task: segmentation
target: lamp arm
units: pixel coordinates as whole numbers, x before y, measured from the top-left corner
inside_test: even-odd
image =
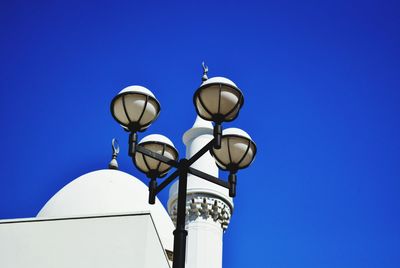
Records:
[[[176,169],[174,172],[159,185],[157,186],[156,190],[156,194],[157,194],[161,191],[173,181],[178,177],[180,173],[179,169]]]
[[[143,147],[139,144],[135,144],[135,151],[139,152],[147,156],[174,167],[177,168],[179,167],[179,162],[175,160],[171,159],[160,154],[154,152]],[[188,166],[189,166],[195,162],[202,156],[210,150],[214,145],[216,141],[215,137],[214,139],[213,139],[209,142],[188,160]]]
[[[179,166],[179,162],[167,157],[160,154],[156,153],[141,146],[139,145],[141,144],[136,144],[135,148],[137,152],[139,152],[149,157],[157,160],[164,163],[174,167],[176,168]]]
[[[192,174],[205,180],[221,186],[228,189],[230,188],[230,184],[227,182],[218,178],[203,172],[194,168],[190,167],[188,167],[188,172]]]
[[[155,200],[157,192],[157,182],[155,177],[152,177],[149,183],[149,198],[148,200],[149,204],[155,204]]]
[[[192,174],[205,180],[221,186],[225,188],[230,189],[232,185],[228,182],[221,179],[208,174],[194,168],[190,167],[188,167],[188,172]],[[161,184],[157,186],[156,191],[156,195],[160,192],[173,181],[179,176],[179,169],[176,169],[169,177],[164,180]]]
[[[155,196],[173,181],[180,175],[181,169],[183,169],[178,161],[171,159],[160,154],[154,152],[143,147],[136,143],[135,147],[135,151],[143,154],[147,156],[169,165],[175,167],[176,169],[172,174],[159,185],[153,185],[153,189],[151,196]],[[192,164],[211,149],[216,143],[216,138],[214,138],[189,159],[187,160],[186,164],[187,172],[192,174],[205,180],[221,186],[228,189],[232,189],[232,183],[223,180],[189,166]]]
[[[188,166],[190,166],[195,162],[202,156],[206,153],[214,146],[215,142],[215,138],[209,142],[202,148],[189,159],[188,160]]]

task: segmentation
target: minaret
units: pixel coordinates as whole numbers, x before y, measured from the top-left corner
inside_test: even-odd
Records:
[[[232,200],[229,196],[228,190],[220,186],[204,180],[191,174],[188,174],[186,210],[186,229],[188,232],[186,250],[186,268],[222,268],[223,233],[227,229],[233,208],[233,204]],[[186,146],[186,158],[188,159],[213,139],[213,125],[198,116],[192,128],[185,132],[183,136],[183,141]],[[218,177],[218,169],[213,158],[209,152],[195,162],[192,167],[216,177]],[[176,218],[177,204],[178,183],[176,182],[170,187],[168,206],[169,214],[175,223]]]

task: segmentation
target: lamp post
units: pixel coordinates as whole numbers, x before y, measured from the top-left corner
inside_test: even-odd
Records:
[[[201,86],[196,90],[193,99],[197,114],[205,120],[214,122],[214,129],[213,134],[214,138],[188,159],[183,158],[179,160],[178,153],[173,144],[167,137],[156,134],[146,136],[138,143],[136,133],[145,131],[159,115],[161,107],[158,101],[151,91],[141,86],[131,86],[124,89],[113,98],[110,109],[113,117],[129,133],[129,149],[128,153],[136,167],[149,178],[149,203],[154,205],[156,195],[179,176],[176,228],[174,232],[173,268],[185,268],[186,231],[185,227],[187,184],[187,175],[190,173],[205,180],[216,184],[228,189],[230,197],[235,197],[236,191],[237,171],[249,166],[254,159],[256,152],[256,146],[247,133],[237,128],[230,128],[222,131],[222,123],[232,121],[237,117],[244,102],[243,95],[240,89],[230,80],[222,77],[215,77],[208,79],[207,75],[208,69],[203,63],[203,74]],[[229,172],[228,181],[213,176],[190,166],[207,152],[210,152],[219,168]],[[165,177],[172,167],[176,169],[165,180],[158,184],[156,179]]]

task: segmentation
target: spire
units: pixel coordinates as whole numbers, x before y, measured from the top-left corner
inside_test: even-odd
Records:
[[[109,169],[113,169],[118,170],[118,166],[117,157],[119,153],[119,145],[116,139],[114,137],[112,140],[112,148],[113,152],[112,155],[112,159],[109,164],[108,167]]]

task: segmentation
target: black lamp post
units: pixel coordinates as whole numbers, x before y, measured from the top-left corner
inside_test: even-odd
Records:
[[[189,173],[208,181],[229,189],[229,195],[233,198],[236,194],[236,172],[250,165],[254,159],[256,152],[256,146],[247,133],[239,129],[233,128],[222,131],[222,123],[234,120],[238,115],[244,101],[242,93],[236,85],[228,79],[221,77],[216,77],[208,79],[207,74],[208,68],[203,64],[204,71],[203,76],[203,82],[194,95],[193,100],[198,115],[203,119],[214,122],[214,138],[189,159],[183,158],[178,161],[178,153],[169,139],[160,135],[150,135],[137,142],[137,132],[142,132],[147,129],[160,113],[160,104],[150,90],[140,86],[131,86],[122,90],[111,102],[111,113],[115,119],[126,131],[130,132],[129,139],[129,154],[137,168],[149,177],[149,203],[154,205],[156,195],[179,176],[177,218],[176,227],[174,234],[173,268],[185,268],[186,231],[185,227],[187,180],[187,174]],[[230,172],[228,181],[217,178],[194,168],[190,166],[208,151],[213,155],[219,168]],[[157,178],[164,178],[172,167],[176,169],[161,183],[157,185]]]

